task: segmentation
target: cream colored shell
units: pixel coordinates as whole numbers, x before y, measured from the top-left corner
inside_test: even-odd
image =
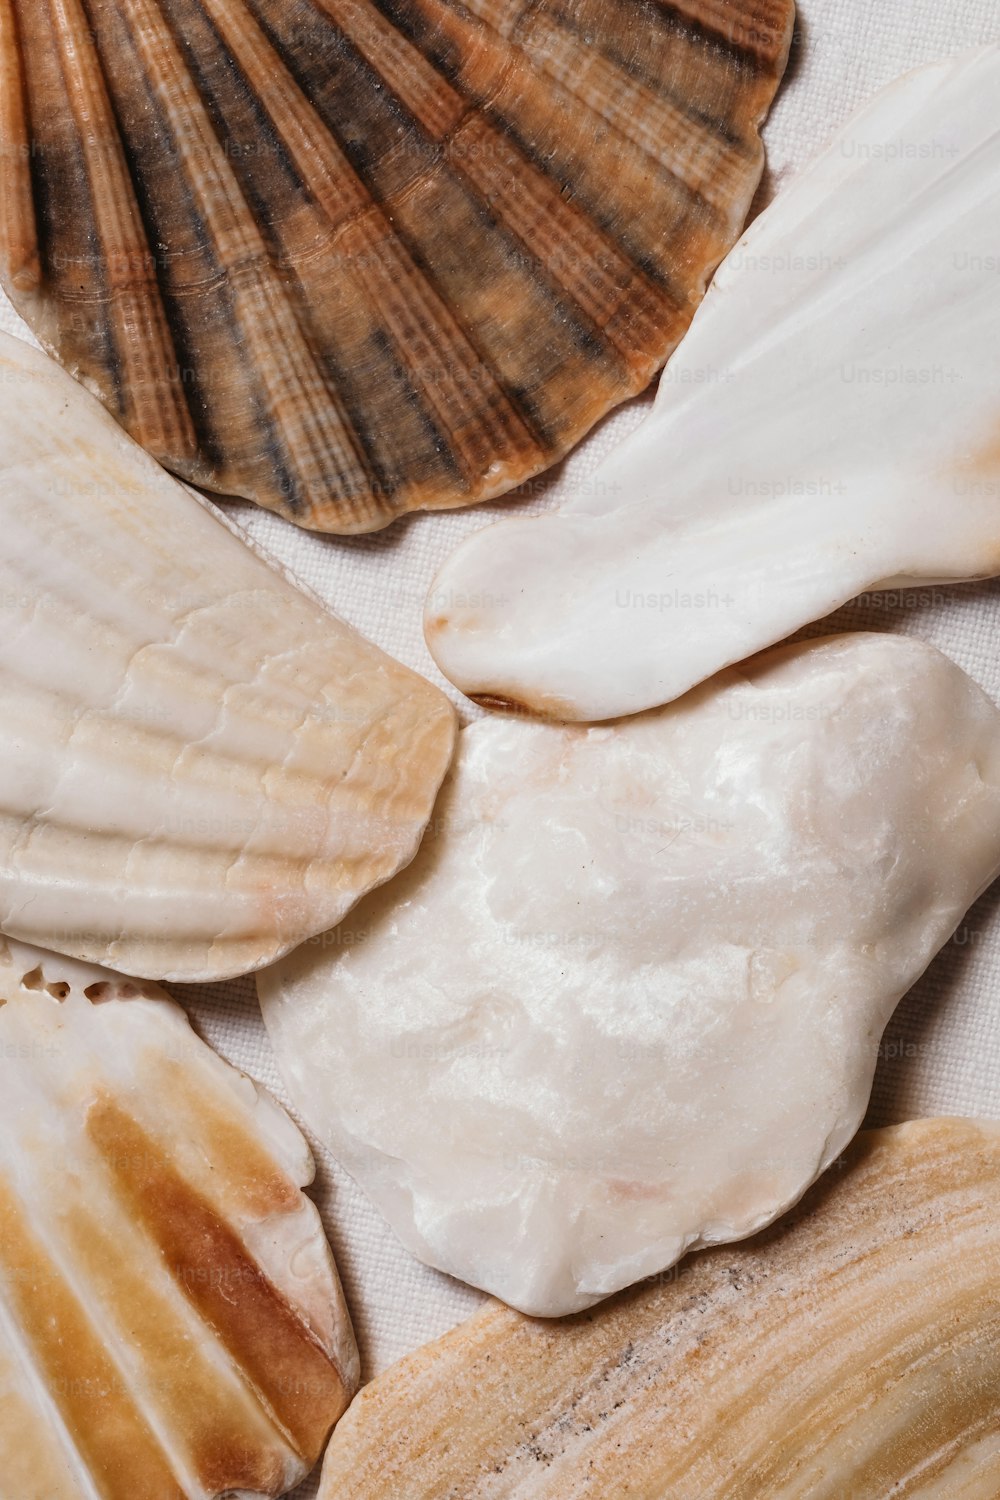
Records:
[[[219,979],[254,969],[338,921],[359,897],[411,859],[453,750],[454,716],[444,696],[293,587],[132,442],[83,388],[25,343],[0,337],[0,929],[14,936],[135,974],[189,981]]]
[[[973,682],[938,652],[913,639],[860,634],[773,652],[665,709],[589,730],[493,716],[462,732],[457,766],[411,869],[360,905],[342,926],[257,977],[265,1018],[285,1080],[306,1122],[356,1177],[416,1256],[533,1314],[565,1315],[672,1264],[690,1247],[748,1236],[790,1205],[845,1146],[864,1115],[881,1033],[894,1007],[1000,867],[1000,713]]]
[[[497,1304],[400,1363],[364,1390],[334,1435],[324,1467],[321,1500],[632,1500],[995,1500],[1000,1487],[1000,1125],[929,1119],[861,1136],[830,1176],[783,1222],[744,1245],[709,1251],[590,1313],[557,1325],[526,1319]]]

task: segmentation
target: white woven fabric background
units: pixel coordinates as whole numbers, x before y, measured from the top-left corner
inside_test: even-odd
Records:
[[[643,415],[643,399],[611,416],[553,476],[506,500],[465,512],[413,517],[373,537],[345,540],[310,536],[247,504],[230,507],[235,520],[337,611],[393,655],[447,687],[468,717],[468,705],[439,677],[424,647],[420,625],[423,601],[440,563],[461,537],[507,512],[553,507]],[[840,122],[880,86],[912,67],[1000,37],[1000,0],[802,0],[788,75],[765,130],[769,164],[758,206],[807,161]],[[873,1125],[934,1113],[1000,1115],[1000,883],[975,906],[955,937],[899,1008],[886,1035],[870,1112]],[[408,1350],[446,1330],[476,1306],[480,1295],[418,1265],[401,1247],[358,1189],[311,1136],[317,1157],[316,1194],[334,1247],[358,1334],[366,1380]],[[910,631],[940,646],[1000,703],[1000,583],[862,597],[821,627]],[[287,1102],[263,1029],[251,980],[176,993],[191,1009],[200,1031],[218,1050]],[[0,293],[0,328],[28,334]],[[316,1478],[296,1491],[296,1500],[312,1500]]]

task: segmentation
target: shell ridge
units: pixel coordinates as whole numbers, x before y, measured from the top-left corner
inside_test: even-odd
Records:
[[[498,450],[497,464],[523,463],[525,442],[543,455],[543,435],[500,372],[486,358],[460,309],[449,304],[419,248],[400,223],[394,223],[389,204],[362,180],[350,162],[336,128],[327,117],[323,123],[336,142],[346,170],[360,186],[371,208],[360,209],[335,230],[338,243],[353,232],[363,237],[361,291],[372,311],[385,318],[396,308],[393,353],[410,376],[414,371],[423,378],[408,383],[413,396],[427,416],[436,441],[468,489],[450,503],[463,504],[482,495],[482,461],[478,454],[483,440]],[[315,1],[374,72],[395,91],[400,80],[368,38],[359,39],[350,25],[350,17],[368,19],[378,14],[374,6],[333,0]],[[423,337],[432,343],[431,350],[416,348],[408,355],[404,326],[397,315],[403,311],[413,314],[403,287],[413,293],[425,317],[421,320]],[[377,214],[376,224],[393,230],[396,265],[383,267],[378,253],[382,237],[363,226],[368,212]],[[417,123],[424,124],[418,102],[409,97],[399,99]],[[441,420],[456,413],[461,440],[448,439],[447,425]],[[476,412],[475,394],[482,394],[485,382],[493,398],[485,410]],[[289,60],[284,63],[303,98],[306,93]],[[417,175],[403,196],[416,195],[424,180]],[[429,372],[441,364],[442,351],[444,380],[428,378]],[[451,86],[433,74],[451,94]]]
[[[698,27],[715,45],[725,48],[740,61],[749,57],[778,66],[787,53],[790,39],[786,36],[789,7],[778,0],[766,0],[762,3],[742,3],[737,8],[747,19],[734,18],[728,13],[733,7],[722,0],[655,0],[659,9],[675,18],[679,24]]]
[[[14,1311],[9,1305],[2,1272],[0,1272],[0,1349],[5,1344],[19,1368],[27,1378],[33,1398],[41,1409],[42,1423],[48,1434],[54,1437],[78,1488],[80,1500],[106,1500],[99,1492],[79,1450],[74,1442],[62,1411],[46,1385],[36,1350],[19,1326]],[[0,1197],[4,1191],[4,1178],[0,1177]]]
[[[206,217],[187,174],[176,160],[172,183],[180,188],[185,215],[195,226],[196,252],[186,246],[166,252],[162,274],[172,334],[182,374],[191,371],[196,385],[192,393],[192,406],[201,443],[202,460],[180,470],[195,483],[206,483],[205,467],[225,464],[224,444],[217,430],[218,417],[203,386],[206,377],[198,372],[198,343],[185,305],[214,290],[221,300],[224,317],[236,340],[241,327],[228,268],[219,257],[217,244],[208,233]],[[120,70],[124,68],[128,77],[143,77],[143,59],[125,4],[102,8],[95,16],[95,38],[104,58],[113,60],[119,72],[110,75],[119,92],[123,81]],[[150,92],[147,111],[156,118],[151,138],[147,141],[137,134],[130,151],[137,163],[151,150],[159,150],[161,141],[171,143],[168,114],[157,92]],[[245,363],[240,363],[240,375],[244,378],[247,400],[261,415],[261,428],[270,435],[273,423],[270,414],[263,409],[259,380],[247,381]],[[149,196],[146,218],[155,234],[160,235],[159,217],[163,209]],[[280,483],[287,483],[282,473],[280,452],[275,449]],[[193,255],[211,262],[208,267],[192,265]],[[176,141],[171,146],[174,159],[182,154]]]
[[[514,128],[497,127],[487,118],[473,118],[468,134],[494,150],[463,152],[464,141],[456,143],[460,175],[469,182],[483,202],[502,208],[504,226],[535,262],[538,276],[550,282],[555,298],[569,297],[581,322],[607,345],[608,357],[624,369],[656,326],[656,315],[680,312],[684,305],[665,277],[657,285],[633,259],[620,251],[605,227],[586,210],[567,200],[556,182],[526,154]],[[504,145],[515,150],[529,169],[532,192],[527,194],[513,171],[501,181],[473,170],[466,164],[495,159]],[[640,286],[652,307],[633,306],[629,326],[610,331],[621,305]],[[562,248],[573,245],[571,254]]]
[[[210,237],[228,246],[227,284],[231,292],[234,317],[249,348],[255,355],[253,370],[261,420],[268,434],[270,451],[282,472],[286,503],[301,510],[309,505],[309,495],[329,466],[339,489],[363,479],[356,442],[334,405],[319,406],[309,393],[325,386],[324,376],[300,327],[296,310],[282,296],[262,236],[254,223],[236,175],[219,142],[210,115],[184,66],[182,46],[154,25],[156,17],[149,0],[125,0],[122,6],[137,53],[154,84],[179,103],[172,116],[198,144],[200,150],[180,153],[192,199],[202,204],[201,218]],[[305,453],[300,461],[289,444],[293,428],[305,438]],[[201,167],[195,170],[190,163],[200,155]],[[184,134],[177,133],[178,144],[184,145]],[[209,230],[213,213],[218,226]],[[212,215],[204,210],[211,203]]]
[[[86,995],[87,981],[135,992],[120,976],[92,968],[82,973],[56,956],[14,946],[7,969],[40,960],[46,975],[69,980],[70,996],[55,999],[22,990],[5,1012],[9,1058],[30,1055],[38,1064],[7,1067],[11,1090],[4,1096],[12,1160],[26,1188],[18,1195],[57,1274],[47,1278],[39,1257],[20,1284],[33,1305],[21,1322],[38,1336],[51,1390],[68,1411],[104,1500],[216,1495],[243,1487],[255,1494],[280,1494],[310,1467],[346,1395],[340,1363],[352,1364],[352,1341],[333,1260],[314,1207],[297,1184],[309,1147],[288,1116],[269,1100],[274,1119],[257,1113],[265,1098],[236,1071],[198,1039],[182,1009],[164,993],[146,1001]],[[139,1414],[180,1478],[176,1487],[132,1457],[133,1434],[125,1403]],[[60,1299],[70,1293],[93,1338],[73,1340],[74,1316],[59,1319]],[[169,1085],[172,1067],[193,1078],[191,1095],[174,1102]],[[309,1328],[309,1307],[331,1305],[322,1343]],[[250,1242],[271,1211],[294,1231],[264,1230],[260,1255]],[[265,1283],[280,1314],[279,1327],[255,1311]],[[130,1178],[153,1185],[133,1214],[127,1189]],[[209,1313],[213,1299],[226,1303],[225,1339]],[[214,1242],[244,1247],[228,1258],[212,1259]],[[231,1139],[217,1133],[220,1114],[236,1125]],[[262,1357],[278,1374],[251,1379]],[[59,1146],[68,1151],[73,1167],[67,1181]],[[308,1414],[304,1428],[294,1411],[299,1400]],[[274,1393],[292,1423],[271,1408]],[[295,1255],[302,1249],[309,1264],[295,1268]],[[101,1379],[100,1358],[116,1372]],[[120,1117],[138,1128],[114,1130]]]
[[[662,90],[659,98],[647,84],[628,80],[617,99],[608,79],[603,88],[603,102],[599,103],[587,96],[592,74],[610,73],[619,78],[624,77],[611,59],[596,57],[587,70],[574,69],[569,62],[561,69],[551,48],[541,49],[537,43],[529,55],[536,57],[543,72],[587,109],[611,125],[617,135],[637,148],[657,172],[668,172],[679,187],[717,213],[719,189],[730,188],[729,176],[736,176],[745,165],[748,142],[736,137],[726,138],[727,151],[717,150],[714,154],[718,161],[712,162],[713,153],[706,150],[703,131],[707,124],[723,133],[718,119],[696,114]],[[656,138],[656,128],[663,130],[665,115],[681,139],[667,152]],[[736,158],[734,171],[722,176],[713,192],[711,167],[723,166],[730,155]],[[692,146],[700,153],[700,163],[691,153]],[[552,25],[551,32],[558,38],[557,28]]]
[[[536,67],[581,107],[608,124],[623,143],[630,143],[657,173],[668,173],[680,189],[717,212],[716,194],[707,192],[706,171],[694,176],[685,173],[680,155],[696,150],[707,166],[726,164],[734,177],[749,155],[759,155],[756,129],[743,137],[719,113],[711,114],[691,100],[685,100],[668,80],[643,73],[633,79],[616,55],[607,49],[605,36],[594,39],[593,54],[583,68],[558,65],[559,43],[563,36],[588,42],[576,15],[564,8],[553,18],[543,6],[521,46]],[[598,89],[600,100],[590,97],[586,87],[595,75],[604,85]],[[664,135],[662,141],[655,141],[654,121]]]
[[[41,1224],[16,1188],[0,1175],[0,1198],[4,1212],[3,1269],[9,1279],[22,1275],[30,1262],[38,1279],[44,1279],[46,1271],[63,1285],[63,1314],[75,1315],[77,1328],[66,1328],[66,1317],[59,1318],[58,1342],[81,1330],[90,1347],[74,1339],[74,1376],[56,1404],[63,1424],[69,1429],[73,1403],[111,1375],[115,1397],[130,1416],[128,1436],[91,1425],[85,1434],[100,1471],[114,1474],[127,1447],[134,1475],[148,1466],[150,1477],[160,1484],[168,1477],[176,1482],[176,1490],[164,1492],[173,1500],[180,1500],[183,1490],[173,1456],[165,1448],[145,1403],[129,1382],[129,1365],[120,1339],[108,1340],[106,1328],[99,1328],[82,1294],[75,1268],[68,1264],[66,1246],[49,1224]],[[46,1354],[39,1326],[33,1332],[23,1331],[35,1369],[52,1363],[53,1353]],[[69,1437],[74,1451],[86,1463],[82,1431],[79,1437]]]
[[[38,291],[42,279],[31,169],[33,137],[30,125],[30,108],[15,0],[0,0],[0,137],[9,160],[11,177],[4,183],[0,198],[0,253],[10,268],[12,288],[20,297],[27,297]]]
[[[39,243],[40,279],[37,289],[38,329],[42,342],[59,343],[59,325],[68,336],[64,356],[76,370],[84,362],[86,353],[101,355],[108,365],[105,400],[109,410],[121,410],[117,389],[118,369],[113,357],[107,320],[99,306],[100,257],[93,253],[94,240],[92,192],[81,143],[65,126],[74,118],[59,51],[52,43],[50,0],[26,8],[21,0],[15,0],[20,52],[32,138],[30,145],[31,192]],[[53,200],[76,195],[72,219],[60,213]],[[47,307],[44,293],[48,286],[53,286],[55,307]],[[31,295],[23,309],[30,313],[35,294]],[[14,299],[18,288],[10,288]]]
[[[50,0],[50,14],[66,96],[84,146],[84,165],[90,188],[94,230],[100,245],[100,274],[107,293],[106,322],[116,356],[116,382],[119,406],[126,424],[142,432],[154,447],[189,459],[194,453],[195,435],[183,385],[170,378],[173,348],[157,272],[158,258],[151,254],[120,127],[94,40],[93,23],[80,0]],[[102,215],[95,210],[98,200],[106,204]]]

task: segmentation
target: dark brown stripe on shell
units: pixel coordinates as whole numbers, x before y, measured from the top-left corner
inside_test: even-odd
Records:
[[[105,1339],[117,1339],[140,1356],[137,1390],[153,1394],[150,1421],[159,1423],[164,1441],[171,1445],[179,1468],[189,1469],[209,1495],[238,1488],[269,1494],[281,1493],[285,1473],[300,1458],[261,1405],[237,1365],[224,1375],[219,1369],[211,1342],[205,1348],[167,1290],[148,1278],[141,1256],[133,1264],[128,1246],[108,1227],[100,1199],[93,1207],[71,1196],[56,1225],[74,1276],[79,1275],[100,1308],[100,1326]],[[230,1296],[239,1299],[240,1287],[228,1287]]]
[[[106,316],[107,295],[89,181],[81,146],[73,127],[73,115],[53,38],[48,0],[15,0],[31,125],[31,174],[44,296],[25,307],[29,314],[35,306],[43,313],[44,341],[59,347],[69,365],[103,370],[107,404],[118,417],[122,412],[118,380],[118,358]]]
[[[279,1291],[268,1281],[227,1223],[184,1181],[146,1133],[115,1100],[106,1096],[91,1107],[86,1126],[132,1213],[159,1246],[175,1280],[206,1323],[223,1342],[237,1366],[244,1371],[285,1434],[303,1456],[318,1454],[333,1424],[346,1405],[345,1389],[337,1368]]]
[[[735,3],[731,0],[657,0],[658,5],[666,12],[675,15],[683,25],[698,27],[734,51],[750,54],[757,65],[774,69],[783,68],[788,48],[788,12],[783,0],[751,0],[747,3]]]
[[[195,453],[195,435],[181,384],[176,378],[176,366],[168,324],[157,281],[156,258],[150,251],[99,63],[94,51],[90,27],[78,0],[49,0],[51,26],[57,43],[67,99],[82,148],[92,204],[102,203],[104,210],[93,219],[109,339],[113,342],[122,422],[132,430],[141,431],[152,451],[176,453],[180,462],[190,462]]]

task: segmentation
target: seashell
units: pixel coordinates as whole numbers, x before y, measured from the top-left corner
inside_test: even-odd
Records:
[[[125,436],[93,398],[50,361],[17,340],[0,338],[0,726],[0,929],[16,937],[134,973],[205,982],[252,970],[339,920],[359,897],[412,858],[454,746],[453,711],[439,691],[392,660],[287,582]]]
[[[600,720],[667,702],[717,671],[815,621],[863,590],[969,579],[1000,573],[997,345],[1000,341],[996,240],[1000,166],[1000,45],[913,72],[877,96],[754,223],[717,275],[686,339],[664,376],[652,414],[592,475],[587,494],[545,517],[508,521],[473,536],[449,559],[434,586],[426,618],[427,642],[444,673],[473,698],[506,699],[561,719]]]
[[[310,1471],[358,1384],[358,1356],[334,1263],[315,1207],[302,1191],[315,1171],[307,1144],[284,1110],[197,1038],[181,1009],[156,987],[0,938],[0,1456],[4,1494],[23,1500],[208,1500],[217,1495],[278,1496],[294,1486]]]
[[[300,525],[338,532],[373,531],[410,509],[458,506],[502,494],[563,456],[607,410],[642,388],[681,338],[712,271],[738,237],[764,162],[758,131],[785,67],[793,19],[793,0],[540,0],[528,7],[508,0],[123,0],[0,0],[0,278],[36,334],[158,460],[188,480],[274,508]]]
[[[365,902],[340,929],[257,976],[264,1016],[286,1083],[304,1118],[361,1184],[414,1255],[533,1314],[563,1316],[673,1264],[690,1248],[749,1236],[789,1206],[843,1149],[864,1116],[881,1033],[895,1005],[1000,868],[1000,715],[975,684],[937,651],[912,639],[860,634],[779,651],[659,712],[591,730],[493,716],[463,731],[456,770],[411,870]]]
[[[390,1369],[362,1392],[334,1434],[325,1462],[319,1500],[444,1500],[622,1500],[626,1496],[695,1500],[884,1500],[994,1500],[1000,1488],[1000,1347],[996,1292],[1000,1266],[1000,1125],[938,1118],[863,1134],[849,1150],[839,1171],[815,1188],[792,1216],[747,1244],[705,1252],[684,1262],[675,1275],[644,1286],[556,1327],[494,1305]]]

